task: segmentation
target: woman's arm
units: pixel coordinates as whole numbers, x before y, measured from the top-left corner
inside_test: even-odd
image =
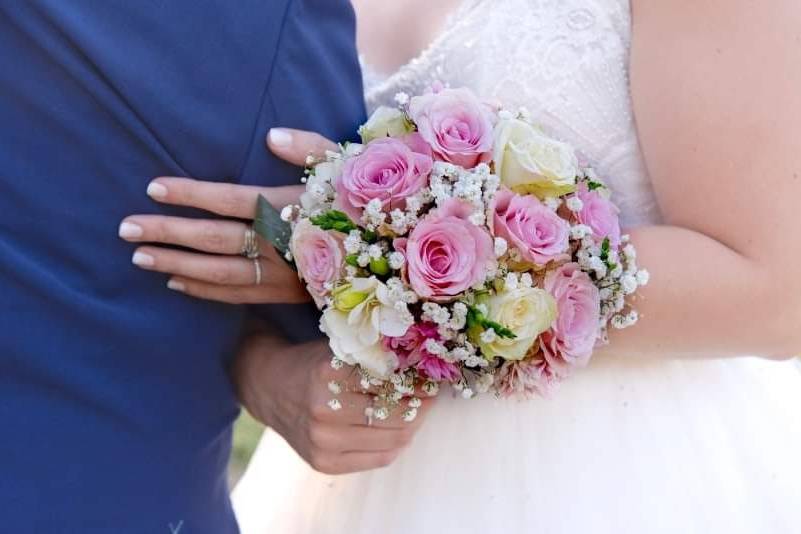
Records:
[[[636,327],[617,334],[609,351],[700,354],[714,356],[753,354],[782,358],[801,352],[801,152],[801,4],[794,0],[756,2],[749,0],[639,0],[635,2],[631,70],[632,93],[640,139],[666,226],[640,228],[631,232],[640,260],[653,274],[637,305],[644,318]]]

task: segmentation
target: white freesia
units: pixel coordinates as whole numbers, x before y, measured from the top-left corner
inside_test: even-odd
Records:
[[[403,336],[411,325],[409,316],[396,309],[388,288],[375,277],[354,279],[349,287],[340,290],[335,298],[335,305],[326,309],[321,320],[321,328],[329,336],[330,346],[336,357],[351,365],[359,364],[378,378],[385,378],[398,367],[398,357],[392,352],[384,349],[381,342],[381,336],[397,337]],[[342,306],[336,306],[337,298],[347,303]]]
[[[301,194],[300,201],[301,206],[307,213],[311,213],[319,209],[328,209],[334,196],[334,185],[342,170],[343,162],[341,158],[337,158],[332,160],[322,162],[316,165],[314,169],[314,173],[307,177],[306,188],[305,192]]]
[[[359,132],[365,144],[377,139],[385,137],[400,137],[413,131],[412,125],[399,109],[383,106],[379,106],[364,125],[360,128]]]
[[[524,359],[540,334],[550,328],[557,315],[557,306],[553,297],[542,289],[530,287],[518,286],[514,289],[502,291],[488,298],[486,302],[487,308],[487,318],[509,329],[517,336],[513,339],[496,336],[489,342],[485,341],[483,337],[479,338],[479,344],[485,356],[492,357],[499,356],[508,360],[520,360]]]
[[[500,178],[502,184],[518,193],[533,193],[542,199],[561,196],[574,190],[579,167],[577,158],[571,146],[548,137],[531,125],[519,119],[508,119],[500,122],[496,128],[495,141],[495,172]]]

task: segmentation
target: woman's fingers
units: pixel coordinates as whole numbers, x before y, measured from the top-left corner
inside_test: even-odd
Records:
[[[192,207],[225,216],[243,219],[252,219],[255,214],[258,196],[262,195],[278,209],[289,204],[296,204],[305,189],[302,185],[274,187],[264,187],[248,186],[226,183],[200,181],[187,178],[169,177],[159,177],[150,183],[147,190],[148,195],[156,201],[169,204]],[[322,158],[327,150],[337,150],[337,145],[316,133],[289,129],[278,128],[270,131],[267,142],[271,150],[279,157],[298,166],[305,166],[308,155]]]
[[[187,178],[161,177],[152,181],[147,188],[148,195],[156,201],[168,204],[192,207],[228,217],[243,219],[254,219],[258,196],[262,195],[278,210],[287,205],[297,203],[304,190],[304,186],[261,187],[202,181]]]
[[[310,301],[311,297],[299,283],[275,284],[255,286],[226,286],[180,277],[174,277],[169,280],[168,284],[169,288],[193,297],[230,304],[261,304],[274,303],[297,304]],[[265,276],[270,276],[268,272]]]
[[[245,258],[230,256],[217,256],[193,253],[154,247],[145,246],[136,250],[132,260],[134,264],[144,269],[171,274],[219,285],[246,286],[255,284],[257,276],[254,261]],[[263,277],[269,273],[262,273]]]
[[[324,157],[326,151],[338,151],[337,145],[319,134],[313,132],[283,128],[272,128],[267,137],[267,144],[270,150],[277,156],[292,164],[302,167],[306,165],[306,160],[310,155],[316,158]]]
[[[210,253],[236,255],[242,251],[245,239],[245,234],[248,229],[244,224],[232,221],[214,220],[202,220],[152,215],[137,215],[125,219],[121,224],[119,230],[120,237],[130,242],[150,242],[177,245]]]

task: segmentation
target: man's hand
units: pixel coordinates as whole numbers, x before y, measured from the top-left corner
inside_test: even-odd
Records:
[[[375,420],[370,427],[364,410],[372,403],[372,395],[359,390],[352,368],[346,367],[337,371],[330,366],[330,351],[323,341],[296,345],[290,345],[270,335],[256,334],[246,341],[233,370],[233,379],[237,386],[242,403],[254,417],[275,430],[316,470],[328,474],[342,474],[388,466],[411,441],[431,406],[432,399],[424,398],[418,416],[413,423],[402,422],[400,415],[403,409],[399,409],[386,421]],[[331,381],[341,385],[343,392],[338,395],[331,393],[328,386]],[[334,411],[327,404],[334,397],[341,402],[341,409]]]

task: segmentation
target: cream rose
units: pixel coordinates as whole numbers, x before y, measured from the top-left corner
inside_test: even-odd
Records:
[[[500,122],[496,128],[495,139],[495,172],[500,178],[502,184],[519,193],[532,193],[541,198],[560,196],[574,191],[579,167],[577,158],[573,149],[568,145],[547,137],[530,124],[517,119],[508,119]]]
[[[395,353],[384,348],[381,336],[398,337],[404,336],[412,323],[411,318],[396,310],[389,298],[389,292],[386,286],[374,277],[366,279],[354,279],[352,283],[337,289],[334,295],[335,304],[324,311],[321,321],[321,329],[328,335],[330,347],[337,358],[350,365],[360,365],[379,378],[385,378],[398,367],[399,361]]]
[[[413,126],[399,109],[383,106],[379,106],[374,112],[366,123],[360,128],[359,133],[364,144],[366,144],[376,139],[387,137],[401,137],[413,131]]]
[[[517,336],[513,339],[497,336],[490,344],[480,339],[478,343],[485,355],[489,357],[501,357],[507,360],[520,360],[524,359],[541,334],[550,328],[557,315],[557,306],[553,297],[541,288],[519,287],[512,290],[506,290],[489,297],[485,303],[487,307],[487,318],[509,329]]]

